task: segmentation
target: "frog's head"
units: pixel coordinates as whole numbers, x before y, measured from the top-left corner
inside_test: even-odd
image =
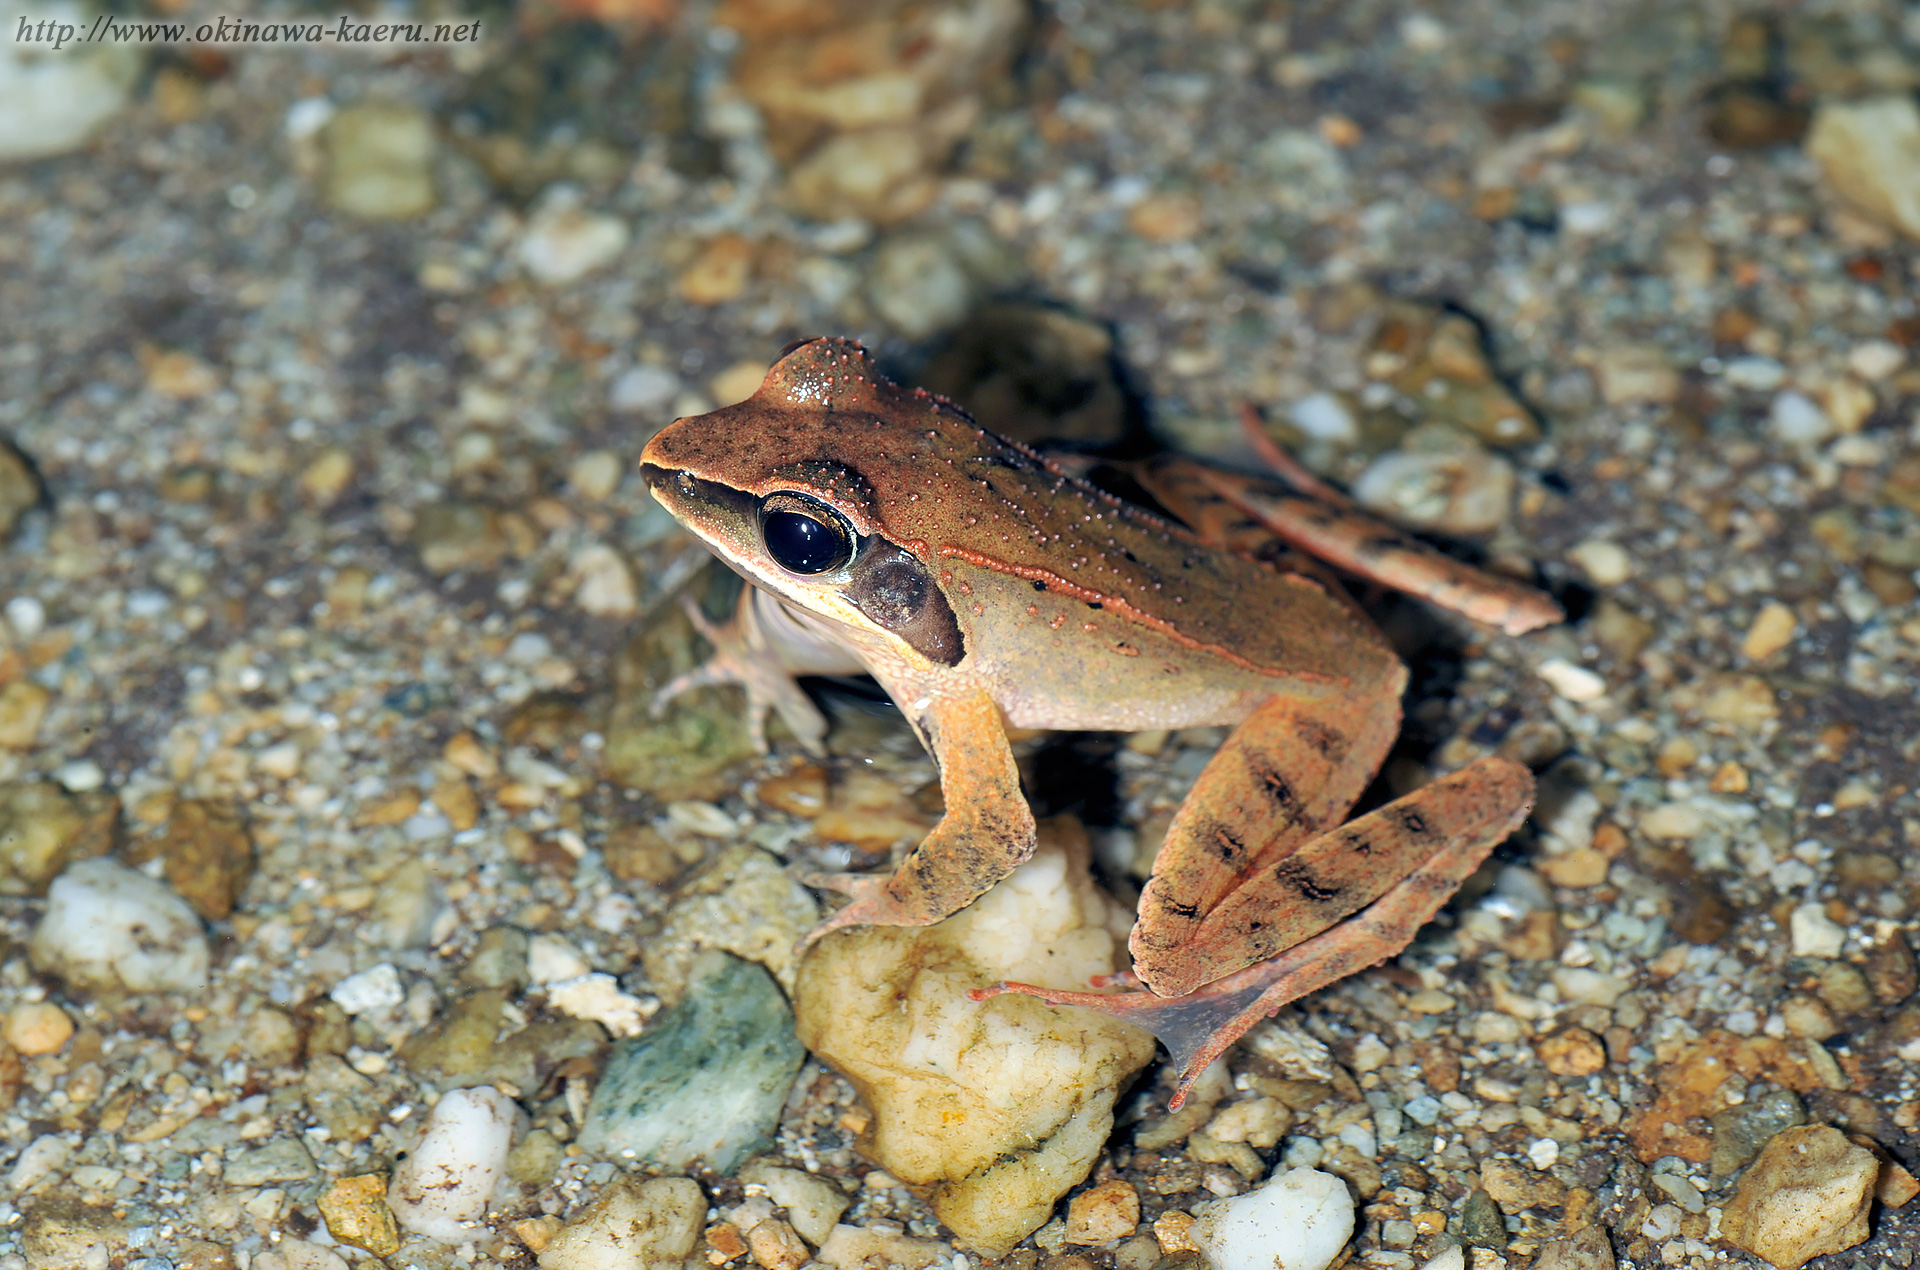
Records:
[[[641,472],[656,500],[731,567],[759,586],[825,619],[860,632],[882,632],[905,646],[900,651],[952,667],[964,656],[964,642],[952,608],[937,585],[925,537],[900,529],[918,518],[889,515],[893,500],[918,501],[928,466],[960,439],[985,435],[955,406],[924,392],[902,390],[877,372],[863,347],[852,341],[822,338],[789,347],[751,399],[707,414],[678,419],[650,440],[641,457]]]

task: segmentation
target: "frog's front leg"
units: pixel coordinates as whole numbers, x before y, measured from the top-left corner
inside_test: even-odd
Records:
[[[1509,759],[1486,758],[1326,835],[1342,850],[1381,857],[1427,849],[1425,860],[1354,915],[1297,944],[1271,960],[1242,969],[1185,996],[1163,997],[1151,992],[1107,993],[1069,992],[1005,983],[970,993],[977,1000],[1009,991],[1032,995],[1054,1004],[1087,1007],[1148,1029],[1166,1045],[1179,1074],[1171,1106],[1177,1110],[1200,1073],[1253,1026],[1289,1002],[1399,953],[1531,810],[1534,784],[1530,771]]]
[[[693,689],[712,684],[738,683],[748,695],[747,722],[755,751],[766,754],[765,718],[769,711],[775,711],[809,755],[824,756],[827,721],[794,680],[801,674],[862,674],[866,668],[842,648],[815,637],[785,616],[777,600],[750,586],[742,589],[734,616],[720,624],[712,623],[692,598],[683,596],[680,604],[694,628],[713,646],[709,658],[697,668],[675,678],[655,693],[651,711],[657,717],[671,700]]]
[[[1036,823],[1020,789],[1019,776],[999,706],[983,691],[946,696],[930,694],[924,700],[897,693],[938,765],[946,809],[941,820],[890,876],[839,874],[812,878],[810,884],[849,893],[853,899],[811,933],[808,943],[835,929],[858,924],[918,926],[934,923],[962,909],[1031,856],[1036,843]]]

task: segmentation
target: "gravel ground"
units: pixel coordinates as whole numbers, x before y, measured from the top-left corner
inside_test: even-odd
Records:
[[[449,1010],[478,987],[543,1033],[503,1076],[551,1150],[494,1225],[463,1244],[411,1239],[389,1266],[520,1265],[617,1170],[570,1147],[607,1038],[678,993],[673,911],[736,837],[811,867],[876,862],[897,818],[925,817],[931,769],[896,718],[837,692],[833,771],[885,786],[835,839],[756,786],[802,767],[790,744],[754,760],[728,697],[708,697],[665,742],[645,716],[647,690],[698,650],[669,601],[705,564],[631,474],[642,441],[669,418],[744,396],[783,343],[816,332],[863,338],[904,378],[1007,407],[993,376],[1051,322],[1081,351],[1012,391],[1045,430],[1158,441],[1243,463],[1236,411],[1250,400],[1309,464],[1490,566],[1534,577],[1564,600],[1570,623],[1520,640],[1374,596],[1416,679],[1384,794],[1498,749],[1542,771],[1542,811],[1410,953],[1285,1013],[1334,1060],[1317,1083],[1252,1045],[1229,1058],[1239,1102],[1288,1093],[1291,1125],[1270,1147],[1138,1146],[1126,1122],[1093,1180],[1124,1179],[1143,1199],[1139,1237],[1078,1248],[1056,1220],[1010,1260],[1146,1270],[1183,1245],[1154,1223],[1282,1162],[1334,1171],[1361,1197],[1355,1259],[1404,1270],[1465,1242],[1475,1270],[1525,1270],[1553,1240],[1598,1223],[1631,1267],[1745,1260],[1716,1239],[1753,1112],[1772,1093],[1920,1168],[1913,954],[1920,840],[1920,427],[1915,245],[1807,152],[1808,112],[1857,99],[1908,100],[1920,74],[1920,24],[1894,4],[1348,4],[1057,2],[960,91],[976,117],[909,206],[819,205],[782,183],[803,148],[729,76],[742,48],[705,7],[632,6],[615,30],[541,11],[486,16],[517,35],[450,52],[160,48],[84,152],[0,167],[0,427],[45,489],[0,551],[0,787],[15,823],[55,823],[23,781],[63,785],[62,861],[112,850],[186,898],[211,939],[204,989],[105,991],[30,943],[51,877],[12,867],[1,903],[1,1265],[239,1266],[331,1244],[315,1201],[332,1178],[383,1172],[408,1151],[452,1064],[440,1050]],[[1132,747],[1093,737],[1035,751],[1035,801],[1086,817],[1111,875],[1122,880],[1219,737],[1203,730]],[[938,1238],[930,1212],[851,1150],[865,1117],[842,1080],[810,1061],[787,1103],[778,1152],[857,1187],[848,1223]],[[625,1004],[586,1023],[481,955],[523,943],[561,936]],[[1881,1207],[1870,1240],[1818,1266],[1909,1267],[1920,1242],[1916,1209]],[[1124,1121],[1159,1122],[1164,1075],[1123,1101]],[[1868,175],[1920,190],[1920,148]],[[717,1266],[749,1254],[721,1232],[694,1254]],[[702,1175],[717,1208],[740,1202],[740,1183]]]

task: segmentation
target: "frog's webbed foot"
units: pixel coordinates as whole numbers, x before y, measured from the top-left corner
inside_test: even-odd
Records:
[[[1199,1075],[1246,1032],[1287,1003],[1400,953],[1495,847],[1511,833],[1532,808],[1533,780],[1525,767],[1504,758],[1488,758],[1443,778],[1338,830],[1352,840],[1381,842],[1400,834],[1444,839],[1419,867],[1351,917],[1266,961],[1240,970],[1186,995],[1163,997],[1149,991],[1109,994],[1052,990],[1007,982],[971,992],[975,1000],[1010,992],[1034,996],[1051,1004],[1084,1006],[1147,1029],[1167,1047],[1179,1074],[1172,1105],[1176,1110]]]
[[[805,750],[817,757],[825,754],[826,720],[760,638],[749,591],[744,591],[735,615],[722,624],[712,623],[690,597],[682,597],[681,607],[696,630],[712,645],[712,653],[702,665],[671,680],[654,694],[650,712],[658,718],[671,700],[693,689],[714,684],[740,684],[748,700],[747,722],[752,743],[759,754],[769,751],[764,725],[768,711],[775,711]]]

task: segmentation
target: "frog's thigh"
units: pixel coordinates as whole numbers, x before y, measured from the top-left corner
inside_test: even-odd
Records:
[[[1288,920],[1291,914],[1271,915],[1260,938],[1244,950],[1222,946],[1232,935],[1212,919],[1217,910],[1345,816],[1378,769],[1399,730],[1398,676],[1369,694],[1317,698],[1275,696],[1246,718],[1212,757],[1170,825],[1152,877],[1143,892],[1132,944],[1136,973],[1162,993],[1180,993],[1266,957],[1321,928],[1308,912],[1302,920]]]
[[[934,699],[914,718],[938,764],[946,810],[942,820],[889,877],[840,875],[817,882],[850,893],[855,897],[814,932],[811,939],[841,926],[860,924],[916,926],[930,924],[962,909],[1033,854],[1036,823],[1020,789],[1018,770],[1007,739],[999,707],[984,693]]]

